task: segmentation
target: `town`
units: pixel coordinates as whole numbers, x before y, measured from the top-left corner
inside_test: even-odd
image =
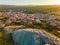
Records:
[[[54,12],[42,13],[31,13],[31,14],[23,12],[19,11],[21,12],[16,11],[18,12],[14,12],[13,10],[10,10],[7,12],[8,11],[0,12],[0,38],[5,37],[2,35],[6,35],[3,33],[11,33],[15,31],[20,29],[21,30],[26,30],[24,29],[34,32],[38,32],[42,34],[41,35],[43,34],[44,36],[48,37],[48,38],[53,40],[56,44],[56,45],[60,45],[60,14],[58,13],[59,11],[58,12]],[[53,44],[54,43],[50,44],[53,45]],[[36,30],[37,30],[38,31],[36,31]],[[39,32],[39,30],[40,30],[40,31]],[[41,33],[41,32],[42,32],[43,33]],[[47,35],[48,36],[46,36],[46,35]],[[41,36],[41,37],[42,37],[43,36]],[[11,38],[11,37],[10,36],[10,38]],[[45,41],[45,40],[44,39],[44,41]],[[11,42],[12,42],[12,41],[11,40]]]
[[[1,24],[0,28],[5,26],[7,24],[18,22],[16,23],[21,22],[23,22],[25,24],[26,23],[30,23],[31,24],[35,22],[38,23],[42,23],[44,20],[45,22],[46,23],[48,24],[48,23],[53,26],[60,26],[60,17],[59,19],[60,16],[58,15],[54,15],[53,13],[43,14],[38,13],[34,14],[29,14],[18,12],[14,12],[11,11],[7,12],[0,12],[0,24]]]

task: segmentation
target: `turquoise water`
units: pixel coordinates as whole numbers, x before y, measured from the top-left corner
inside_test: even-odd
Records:
[[[52,45],[54,45],[56,44],[52,41],[54,40],[48,39],[50,38],[43,36],[40,32],[40,34],[36,32],[32,32],[23,30],[18,30],[20,31],[15,31],[11,33],[6,33],[8,34],[4,36],[6,37],[0,38],[0,45],[45,45],[47,42]]]

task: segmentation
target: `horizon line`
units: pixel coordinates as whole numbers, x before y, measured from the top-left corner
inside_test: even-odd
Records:
[[[9,5],[9,4],[0,4],[0,5],[9,5],[9,6],[49,6],[50,4],[47,5]],[[55,5],[58,6],[58,5],[55,4],[52,4],[51,6]],[[60,4],[59,5],[60,5]]]
[[[12,4],[14,5],[8,4],[0,4],[0,5],[4,5],[13,6],[60,6],[60,4],[42,4],[36,5],[32,4],[26,5],[16,5]]]

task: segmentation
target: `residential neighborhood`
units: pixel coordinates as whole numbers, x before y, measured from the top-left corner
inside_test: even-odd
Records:
[[[0,37],[4,37],[2,35],[5,35],[5,38],[10,36],[10,33],[13,33],[14,31],[18,31],[18,30],[28,30],[32,32],[36,32],[37,33],[38,32],[39,35],[41,36],[40,38],[44,39],[47,38],[48,41],[49,43],[47,43],[47,41],[45,42],[46,43],[46,45],[48,44],[48,45],[50,45],[49,43],[51,43],[51,45],[55,45],[54,42],[56,43],[56,45],[60,45],[60,36],[59,35],[60,35],[60,18],[59,17],[60,17],[59,15],[52,14],[51,12],[50,13],[43,14],[43,13],[33,13],[33,14],[22,13],[22,12],[14,12],[11,10],[9,12],[0,12],[0,31],[1,33],[0,33]],[[47,36],[45,38],[42,38],[43,36]],[[45,41],[45,40],[42,40]],[[50,39],[50,42],[49,42]],[[5,32],[3,33],[3,32]],[[4,33],[6,33],[4,34]],[[40,34],[40,33],[42,33]],[[1,34],[3,34],[1,35]],[[51,41],[53,41],[51,42]],[[32,29],[32,30],[31,29]],[[2,31],[2,32],[1,31]],[[19,34],[18,34],[19,35]],[[9,36],[8,36],[9,35]]]

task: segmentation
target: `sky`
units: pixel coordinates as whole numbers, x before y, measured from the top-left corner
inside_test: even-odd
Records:
[[[60,5],[60,0],[0,0],[0,5]]]

